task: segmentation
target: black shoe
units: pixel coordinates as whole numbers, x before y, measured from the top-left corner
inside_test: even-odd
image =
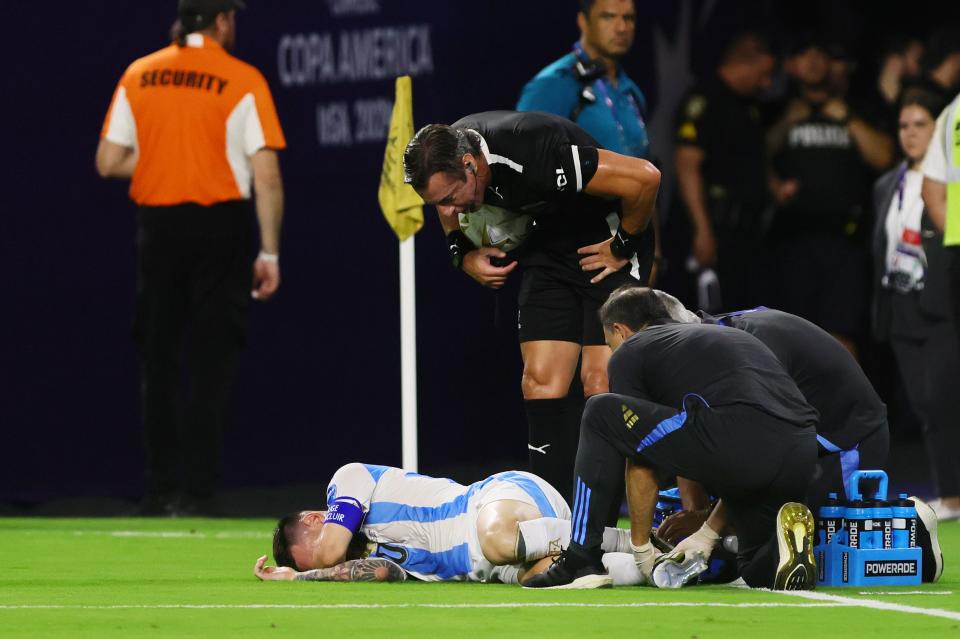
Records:
[[[164,496],[148,495],[135,507],[124,515],[130,517],[170,517],[174,515],[175,505],[175,500],[169,496]]]
[[[908,498],[915,503],[917,514],[917,546],[922,549],[922,582],[935,582],[939,580],[942,574],[944,565],[942,552],[938,538],[938,518],[934,510],[925,502],[916,497],[912,496]]]
[[[813,552],[815,522],[810,510],[802,503],[790,502],[783,505],[779,511],[776,520],[776,531],[779,553],[779,558],[773,590],[813,590],[816,583],[816,564]]]
[[[576,589],[609,588],[613,586],[613,579],[608,574],[599,557],[594,559],[584,553],[568,548],[555,558],[551,566],[544,572],[532,577],[523,584],[525,588]]]

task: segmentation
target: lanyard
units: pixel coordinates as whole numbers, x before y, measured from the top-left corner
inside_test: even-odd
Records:
[[[624,128],[617,112],[615,104],[611,97],[603,77],[596,79],[592,85],[596,91],[608,108],[621,136],[625,133]],[[638,104],[631,91],[627,91],[627,96],[641,129],[645,129],[645,123]],[[574,53],[578,60],[584,64],[588,64],[590,60],[586,53],[583,49],[579,42],[575,42],[573,46]]]
[[[908,170],[908,165],[905,161],[898,171],[897,179],[898,211],[902,212],[904,199],[905,183]]]

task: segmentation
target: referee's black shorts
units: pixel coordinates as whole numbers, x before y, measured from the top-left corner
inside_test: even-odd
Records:
[[[605,345],[605,339],[598,315],[599,309],[613,290],[627,283],[638,284],[638,280],[630,273],[635,267],[633,262],[628,263],[623,269],[594,284],[589,281],[601,271],[583,272],[579,264],[580,255],[574,254],[550,254],[540,251],[531,265],[525,264],[518,302],[518,325],[520,342],[547,340],[571,342],[587,346]]]

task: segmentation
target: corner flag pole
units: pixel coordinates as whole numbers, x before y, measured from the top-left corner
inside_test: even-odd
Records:
[[[402,156],[407,143],[413,137],[412,82],[408,75],[396,79],[396,95],[391,120],[378,195],[379,202],[385,218],[399,238],[401,377],[402,452],[403,469],[418,471],[417,428],[417,405],[415,255],[414,235],[423,225],[423,202],[410,185],[404,182]]]
[[[418,455],[417,438],[418,434],[417,413],[416,319],[415,264],[415,236],[411,235],[408,239],[399,242],[400,303],[401,373],[402,415],[402,457],[404,469],[416,472],[418,468]]]

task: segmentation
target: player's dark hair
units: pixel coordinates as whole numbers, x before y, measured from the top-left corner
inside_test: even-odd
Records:
[[[613,292],[599,310],[600,321],[605,330],[611,330],[614,324],[622,324],[634,331],[639,331],[645,326],[654,322],[672,319],[669,310],[653,289],[629,284],[620,287]]]
[[[301,520],[301,512],[295,512],[287,515],[280,519],[274,532],[273,541],[273,555],[277,566],[281,566],[290,567],[299,570],[298,566],[293,558],[290,547],[290,540]]]
[[[960,25],[950,24],[937,29],[930,37],[922,59],[922,65],[925,70],[934,70],[943,63],[946,58],[955,53],[960,53]]]
[[[479,154],[479,143],[473,139],[474,135],[462,129],[455,129],[449,126],[440,124],[430,124],[419,130],[409,142],[404,152],[404,165],[405,181],[418,191],[422,191],[426,186],[431,176],[437,173],[444,173],[457,180],[465,180],[465,172],[462,160],[463,156],[469,153],[475,155]]]
[[[946,105],[945,100],[938,95],[926,90],[919,88],[908,88],[903,94],[898,105],[900,110],[908,106],[917,106],[927,111],[931,118],[935,120]]]
[[[580,9],[583,14],[589,18],[590,11],[595,4],[597,0],[580,0]]]

